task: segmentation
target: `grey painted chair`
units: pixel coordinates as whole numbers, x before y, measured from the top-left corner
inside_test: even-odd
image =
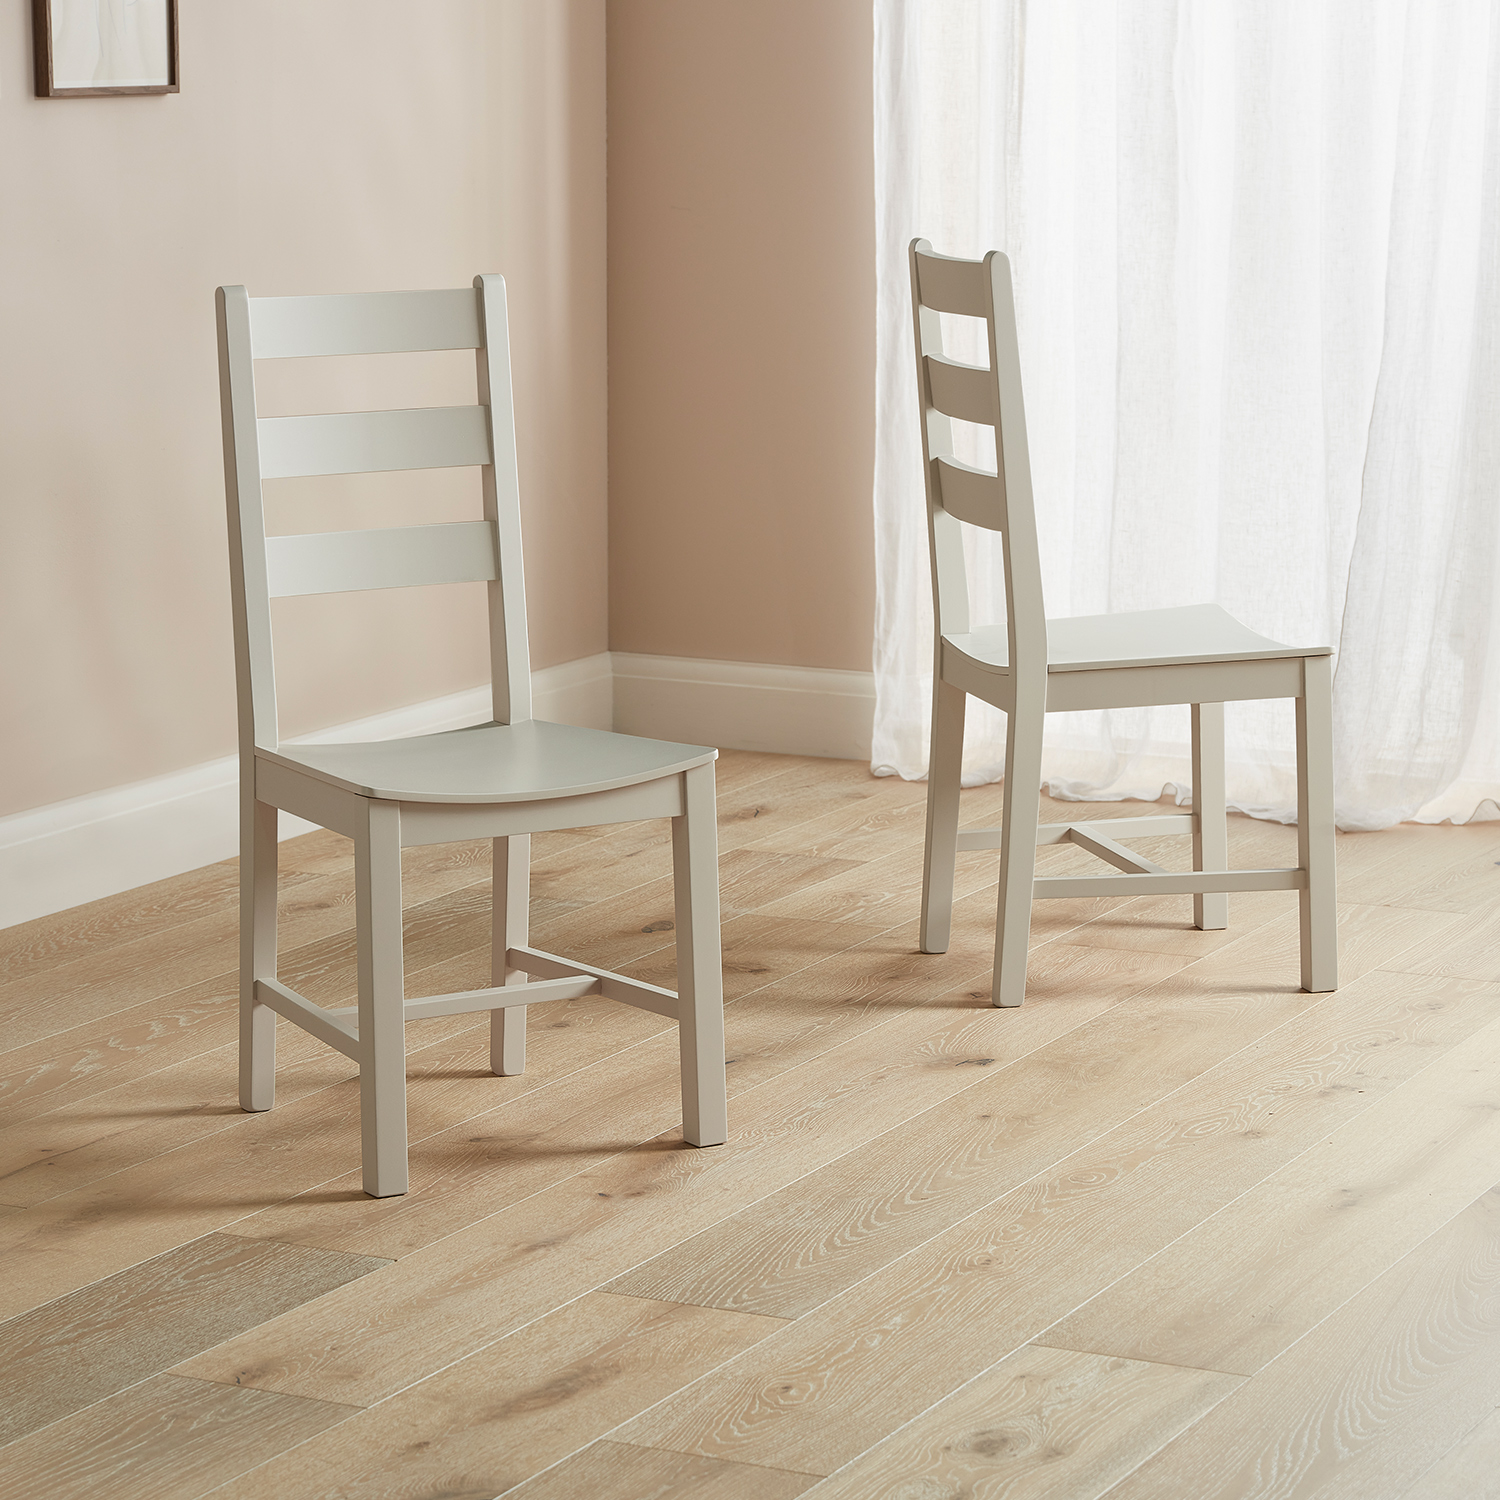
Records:
[[[524,1069],[526,1004],[596,993],[677,1020],[680,1028],[684,1137],[699,1147],[724,1143],[727,1133],[713,761],[716,751],[533,720],[504,285],[500,276],[479,276],[470,290],[252,299],[241,286],[219,288],[217,307],[239,709],[241,776],[241,1104],[250,1111],[273,1105],[275,1029],[278,1012],[354,1060],[360,1069],[364,1188],[377,1198],[408,1190],[404,1023],[412,1018],[489,1010],[492,1067],[500,1075]],[[269,600],[280,596],[463,581],[488,582],[494,722],[453,732],[366,744],[292,745],[278,742]],[[679,988],[678,994],[528,947],[529,844],[532,833],[660,817],[672,819]],[[358,1006],[324,1009],[279,982],[276,966],[277,809],[345,834],[355,845],[358,955]],[[404,996],[401,913],[401,848],[478,837],[493,838],[494,902],[491,988],[408,1001]],[[263,358],[475,349],[479,400],[471,406],[257,419],[253,361]],[[314,535],[265,536],[261,483],[269,478],[474,465],[483,472],[482,520]]]
[[[1195,925],[1204,930],[1227,927],[1227,892],[1286,889],[1299,891],[1302,987],[1319,993],[1337,988],[1330,647],[1290,647],[1259,635],[1213,604],[1050,621],[1045,617],[1009,261],[997,250],[977,262],[938,255],[919,238],[909,252],[935,620],[934,690],[920,947],[931,954],[948,948],[956,851],[999,848],[1001,859],[992,1003],[1010,1007],[1023,1002],[1032,899],[1192,893]],[[1178,703],[1192,705],[1193,813],[1038,826],[1045,713]],[[1228,871],[1225,811],[1224,702],[1279,697],[1295,698],[1299,801],[1299,865],[1289,869]],[[1001,828],[958,831],[964,717],[968,693],[1006,712],[1008,729]],[[1007,606],[1005,623],[975,628],[970,622],[960,523],[1001,533]],[[1128,874],[1034,879],[1036,845],[1068,840]],[[988,368],[959,363],[943,355],[940,312],[983,318],[988,336]],[[1179,833],[1192,836],[1193,872],[1166,872],[1115,839]],[[954,457],[951,419],[993,427],[999,472],[982,472]]]

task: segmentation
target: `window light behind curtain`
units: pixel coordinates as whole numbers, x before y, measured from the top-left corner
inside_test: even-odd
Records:
[[[1005,248],[1013,264],[1048,614],[1075,615],[1217,601],[1254,628],[1284,641],[1334,643],[1339,822],[1348,829],[1495,815],[1500,774],[1500,3],[1425,0],[875,0],[878,268],[876,771],[920,778],[926,769],[931,660],[931,614],[905,246],[918,233],[949,255]],[[1049,716],[1045,776],[1056,795],[1105,798],[1189,795],[1188,709],[1179,707]],[[1228,707],[1230,802],[1265,817],[1295,817],[1291,704]],[[1004,716],[971,699],[965,782],[996,780],[1003,771]],[[999,546],[967,527],[975,621],[1004,617]],[[985,363],[971,320],[945,318],[951,353]],[[966,458],[991,464],[974,432]]]

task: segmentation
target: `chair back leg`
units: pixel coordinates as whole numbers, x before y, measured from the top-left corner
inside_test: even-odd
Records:
[[[1006,758],[1002,812],[1000,876],[992,998],[994,1006],[1020,1006],[1024,997],[1039,813],[1045,691],[1045,681],[1038,690],[1018,682],[1015,701],[1008,715]]]
[[[492,956],[490,984],[497,987],[527,982],[528,974],[508,968],[506,957],[508,949],[527,945],[529,932],[529,879],[530,835],[515,835],[493,839]],[[526,1007],[514,1006],[490,1011],[490,1066],[495,1075],[512,1076],[524,1073],[526,1062]]]
[[[241,1108],[247,1111],[267,1111],[274,1105],[275,1081],[276,1012],[255,1000],[254,981],[276,978],[277,958],[278,809],[255,800],[250,786],[242,795],[240,886],[240,1004],[239,1087]]]
[[[721,954],[714,768],[711,762],[684,773],[686,812],[672,820],[677,974],[684,1139],[699,1147],[723,1144],[727,1139],[727,1099],[724,1046],[722,958]]]
[[[926,827],[919,946],[922,953],[943,953],[949,947],[960,802],[962,758],[967,693],[934,675],[926,818]]]
[[[1192,842],[1193,869],[1199,871],[1228,870],[1225,774],[1225,745],[1224,704],[1204,703],[1191,705],[1191,743],[1193,794],[1193,821]],[[1193,896],[1195,927],[1201,930],[1222,930],[1228,927],[1228,895],[1224,893],[1200,893]]]
[[[374,1198],[406,1193],[408,1189],[405,1053],[405,1012],[402,940],[400,811],[398,804],[369,801],[366,822],[355,839],[356,920],[358,949],[358,1020],[363,1181],[364,1191]]]
[[[1321,656],[1304,659],[1304,693],[1296,701],[1296,730],[1299,804],[1298,835],[1299,864],[1306,874],[1306,886],[1299,892],[1302,989],[1311,992],[1327,992],[1338,988],[1331,678],[1331,657]]]

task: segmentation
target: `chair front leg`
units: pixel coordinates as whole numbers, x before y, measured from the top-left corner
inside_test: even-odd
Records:
[[[396,803],[369,801],[366,823],[355,838],[356,911],[358,954],[358,1021],[364,1192],[375,1198],[406,1193],[408,1185],[401,888],[400,810]]]
[[[967,693],[934,675],[926,818],[926,827],[919,946],[923,953],[945,953],[950,941],[961,782],[961,773]]]
[[[254,985],[257,979],[275,979],[277,963],[277,927],[278,809],[255,800],[250,788],[242,796],[240,873],[240,1000],[239,1089],[241,1108],[247,1111],[267,1111],[274,1105],[275,1077],[276,1012],[255,1000]],[[253,776],[253,767],[241,775]]]
[[[515,835],[493,839],[492,959],[490,984],[496,987],[527,982],[525,972],[511,970],[506,962],[507,949],[528,944],[530,835]],[[526,1012],[524,1005],[490,1011],[490,1066],[495,1075],[512,1076],[525,1072]]]
[[[1039,687],[1017,682],[1015,700],[1008,714],[1006,760],[1001,827],[1001,857],[992,1004],[1005,1007],[1019,1006],[1024,1000],[1039,810],[1045,694],[1045,680]]]
[[[1228,870],[1225,770],[1224,704],[1220,703],[1192,704],[1191,732],[1194,823],[1192,837],[1193,870],[1200,871]],[[1222,930],[1228,927],[1228,895],[1224,893],[1200,893],[1194,895],[1194,926],[1201,930]]]
[[[1304,695],[1296,700],[1296,727],[1299,808],[1298,829],[1299,864],[1306,875],[1306,885],[1299,893],[1302,989],[1311,992],[1328,992],[1338,988],[1337,927],[1331,685],[1331,657],[1304,658]]]
[[[686,812],[672,820],[677,972],[684,1139],[701,1148],[727,1141],[727,1100],[724,1045],[722,961],[721,954],[714,770],[711,762],[684,773]]]

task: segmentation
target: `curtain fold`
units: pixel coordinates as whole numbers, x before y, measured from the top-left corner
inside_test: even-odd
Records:
[[[1500,233],[1500,6],[1495,0],[1143,1],[1126,9],[1073,0],[875,0],[875,130],[877,214],[876,703],[874,769],[924,776],[931,679],[931,613],[905,250],[917,233],[951,255],[1005,248],[1013,262],[1048,614],[1060,617],[1216,600],[1252,627],[1284,641],[1334,643],[1339,819],[1344,828],[1495,815],[1500,789],[1500,670],[1495,579],[1500,558]],[[1049,716],[1044,775],[1054,796],[1099,798],[1190,796],[1188,710],[1175,707]],[[1296,816],[1291,704],[1252,702],[1227,709],[1230,803],[1262,817]],[[1004,716],[971,701],[964,780],[998,780],[1004,764]],[[976,621],[1003,614],[999,551],[993,537],[966,537]],[[985,362],[975,325],[948,318],[948,343],[958,357]],[[988,463],[980,429],[963,456]]]

